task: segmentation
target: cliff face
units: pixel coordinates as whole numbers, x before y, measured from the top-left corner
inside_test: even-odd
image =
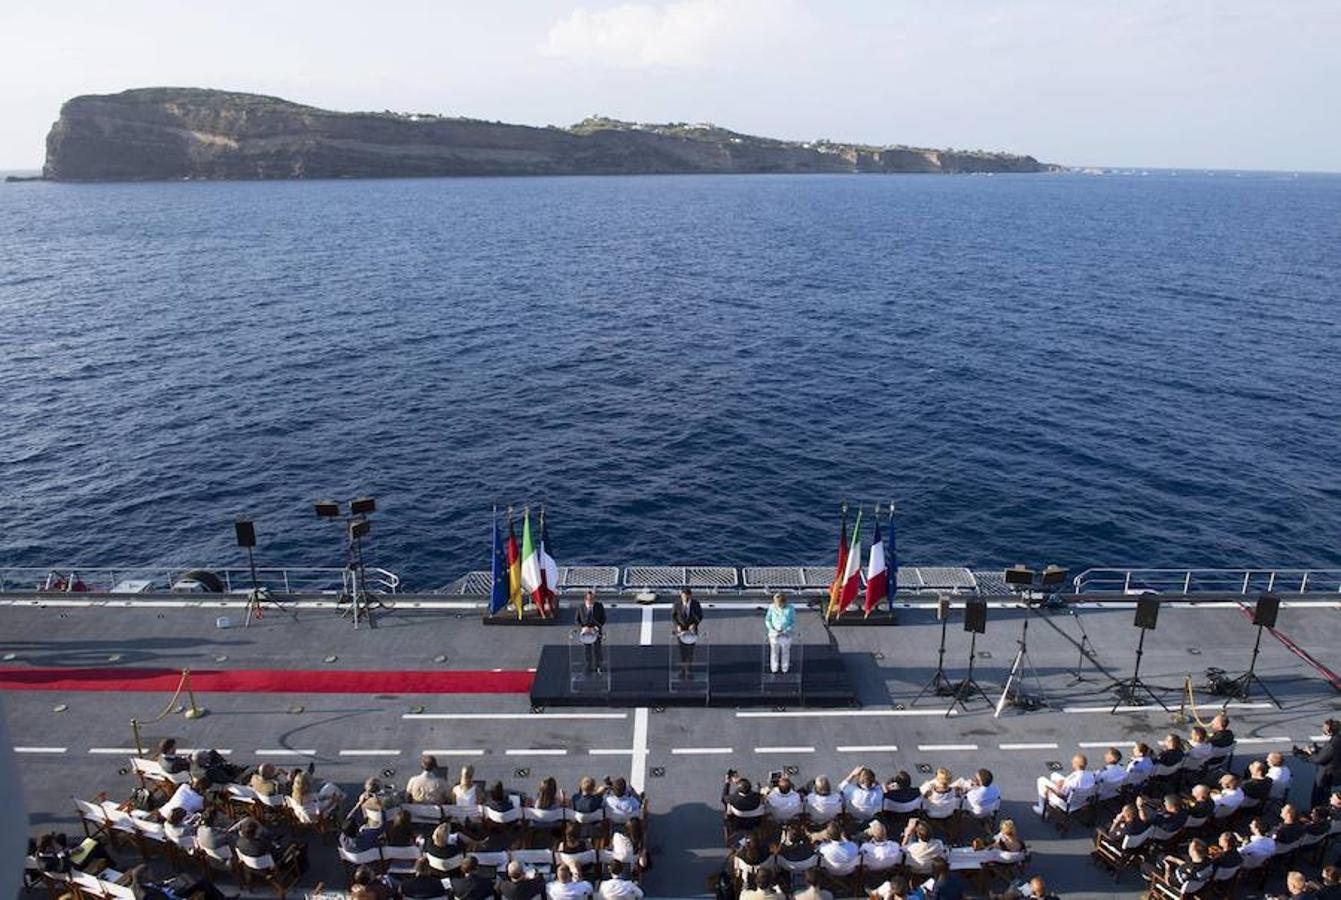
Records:
[[[744,135],[711,126],[641,125],[594,118],[568,129],[521,126],[464,119],[382,113],[338,113],[264,96],[201,89],[153,88],[77,97],[65,103],[48,136],[45,176],[60,181],[370,177],[463,175],[817,172],[1036,172],[1050,169],[1029,156],[827,143],[798,143]]]

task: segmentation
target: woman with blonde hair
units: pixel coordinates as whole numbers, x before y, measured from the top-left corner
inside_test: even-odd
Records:
[[[474,770],[472,765],[464,765],[460,771],[459,783],[452,788],[452,801],[455,805],[464,806],[473,806],[479,804],[478,792],[474,780]]]

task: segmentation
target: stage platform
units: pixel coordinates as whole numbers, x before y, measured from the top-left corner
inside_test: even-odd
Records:
[[[530,691],[533,707],[596,706],[623,708],[650,707],[775,707],[838,708],[858,706],[857,690],[841,652],[828,644],[805,644],[799,684],[793,679],[765,680],[762,676],[762,649],[761,645],[735,644],[710,647],[707,690],[672,690],[668,665],[668,648],[664,645],[610,645],[605,648],[610,669],[609,690],[573,690],[570,681],[570,648],[566,645],[544,645]]]

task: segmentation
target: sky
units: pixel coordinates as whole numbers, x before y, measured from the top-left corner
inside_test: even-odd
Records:
[[[569,125],[593,113],[640,121],[709,121],[743,132],[779,137],[1014,151],[1069,165],[1339,171],[1341,159],[1341,0],[813,0],[576,0],[387,0],[377,5],[347,0],[206,3],[156,0],[7,0],[0,10],[0,170],[41,167],[45,135],[65,98],[161,85],[225,88],[269,94],[332,109],[429,112],[539,125]]]

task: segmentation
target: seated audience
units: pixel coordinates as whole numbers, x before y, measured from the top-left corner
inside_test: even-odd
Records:
[[[154,759],[167,774],[177,774],[190,771],[190,760],[177,752],[177,739],[169,737],[160,741]]]
[[[765,794],[765,801],[770,814],[776,821],[787,821],[800,815],[803,807],[803,801],[799,792],[794,789],[793,784],[789,776],[783,774],[778,780],[776,785]]]
[[[450,878],[451,893],[454,900],[492,900],[494,893],[493,880],[477,872],[478,866],[474,858],[468,856],[461,862],[460,873]],[[590,890],[588,885],[588,895]]]
[[[414,863],[414,875],[399,881],[399,889],[401,896],[407,900],[437,900],[448,897],[448,891],[441,877],[435,874],[427,858],[422,857]]]
[[[1271,796],[1282,799],[1289,797],[1289,788],[1292,776],[1291,770],[1286,766],[1283,754],[1278,751],[1271,751],[1267,757],[1267,776],[1274,784]]]
[[[739,893],[739,900],[774,900],[785,896],[783,890],[777,884],[774,874],[769,869],[761,869],[749,881],[753,881],[753,886],[748,886]]]
[[[827,776],[818,776],[813,782],[805,798],[806,813],[812,822],[826,822],[840,815],[842,811],[842,798],[841,794],[834,792]]]
[[[908,822],[902,841],[906,865],[914,872],[927,873],[931,872],[931,864],[935,859],[946,857],[949,852],[942,841],[933,837],[931,827],[925,819],[913,818]]]
[[[932,862],[931,876],[933,883],[931,891],[932,897],[936,900],[962,900],[965,896],[965,886],[962,878],[951,870],[947,860],[939,857]]]
[[[547,897],[551,900],[575,900],[593,896],[592,885],[567,865],[558,864],[555,871],[555,879],[547,885]]]
[[[834,900],[834,894],[823,887],[821,876],[818,869],[812,868],[804,871],[805,888],[792,894],[793,900]]]
[[[1185,746],[1181,737],[1174,733],[1168,733],[1161,744],[1161,750],[1155,755],[1155,763],[1166,768],[1180,766],[1186,754]]]
[[[497,885],[497,891],[501,900],[536,900],[545,894],[545,881],[533,871],[526,870],[519,861],[514,860],[509,862],[506,871],[506,877]]]
[[[1122,756],[1121,751],[1114,747],[1109,747],[1104,754],[1104,766],[1095,773],[1097,783],[1114,791],[1122,785],[1127,778],[1127,769],[1121,764]]]
[[[1154,763],[1150,748],[1145,742],[1138,742],[1133,745],[1130,759],[1127,765],[1127,773],[1135,780],[1148,777],[1153,773]]]
[[[494,781],[490,786],[486,794],[482,805],[495,812],[504,813],[511,811],[515,806],[508,795],[501,781]]]
[[[612,860],[608,866],[609,878],[602,880],[595,893],[604,900],[622,900],[622,898],[634,898],[640,900],[645,895],[641,887],[626,877],[624,864],[617,860]]]
[[[1252,857],[1259,861],[1272,857],[1276,851],[1276,842],[1260,818],[1254,818],[1249,824],[1249,835],[1241,838],[1240,854],[1246,859]]]
[[[868,840],[861,844],[859,851],[863,866],[870,869],[883,871],[900,864],[903,858],[903,849],[897,841],[889,839],[885,825],[878,819],[871,822],[867,830]]]
[[[1244,794],[1237,777],[1231,773],[1226,773],[1219,779],[1219,790],[1213,791],[1211,795],[1215,806],[1215,816],[1222,817],[1231,815],[1243,804]]]
[[[831,822],[824,830],[810,835],[811,839],[816,842],[816,849],[820,856],[826,872],[838,876],[845,876],[855,871],[860,862],[859,849],[844,833],[837,822]]]
[[[874,772],[866,767],[858,766],[841,782],[839,788],[846,804],[846,810],[853,821],[860,823],[868,822],[883,812],[884,791],[877,781]]]
[[[586,814],[598,812],[602,809],[605,786],[598,786],[594,778],[585,775],[579,782],[578,791],[572,798],[570,806],[574,811]]]
[[[1005,819],[1000,822],[997,834],[993,838],[993,844],[997,850],[1003,853],[1014,854],[1023,853],[1026,849],[1025,843],[1019,836],[1015,822],[1011,819]]]
[[[421,804],[446,804],[451,802],[452,790],[447,780],[442,774],[435,756],[423,753],[420,760],[420,772],[409,779],[406,785],[406,792],[411,803]]]
[[[474,771],[473,766],[467,765],[461,768],[458,783],[451,788],[451,804],[465,806],[475,806],[480,804],[477,787],[474,782]]]
[[[976,818],[982,818],[998,805],[1001,799],[1000,791],[994,784],[994,776],[990,770],[984,768],[977,770],[970,785],[964,793],[963,802],[963,807],[969,816]]]
[[[350,900],[390,900],[390,890],[385,882],[377,876],[369,866],[359,866],[355,870],[351,879]]]
[[[1269,778],[1267,763],[1263,760],[1253,760],[1248,767],[1248,778],[1243,781],[1241,785],[1245,798],[1262,803],[1269,799],[1274,782]]]
[[[1200,783],[1193,786],[1190,799],[1186,806],[1187,815],[1190,820],[1209,820],[1213,813],[1215,806],[1210,789],[1207,785]]]
[[[1044,806],[1054,796],[1064,802],[1076,791],[1091,791],[1095,785],[1094,775],[1087,770],[1088,761],[1084,754],[1076,754],[1072,759],[1072,771],[1065,777],[1055,772],[1048,776],[1040,776],[1037,781],[1038,801],[1033,808],[1035,812],[1041,815],[1044,811]]]
[[[279,771],[276,766],[270,763],[262,763],[251,777],[248,785],[254,793],[262,797],[272,797],[284,793],[285,784]]]
[[[901,770],[885,785],[886,797],[890,802],[900,804],[907,804],[920,797],[921,792],[911,784],[911,777],[908,772]]]
[[[1214,748],[1223,749],[1234,744],[1235,740],[1233,731],[1229,727],[1230,721],[1226,713],[1220,712],[1212,719],[1212,728],[1209,740]]]

